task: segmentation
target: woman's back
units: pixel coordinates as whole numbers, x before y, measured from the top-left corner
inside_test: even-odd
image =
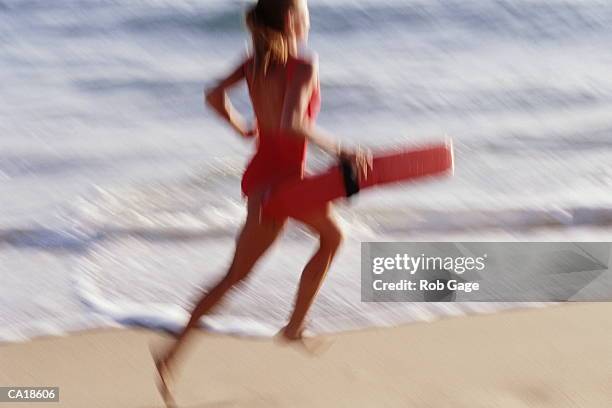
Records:
[[[285,65],[277,64],[270,66],[264,75],[257,73],[258,77],[254,77],[255,66],[252,59],[247,60],[243,67],[248,86],[254,112],[257,120],[258,136],[257,151],[248,166],[242,180],[242,191],[245,196],[249,196],[253,191],[268,187],[288,178],[299,178],[303,176],[306,151],[306,139],[283,134],[285,102],[287,94],[302,86],[294,81],[296,70],[302,69],[310,63],[290,57]],[[308,95],[308,108],[305,113],[309,120],[314,119],[315,110],[314,106],[318,106],[318,90]]]
[[[291,83],[297,69],[306,68],[312,68],[312,62],[290,56],[285,65],[275,64],[268,67],[264,76],[258,73],[258,77],[253,76],[256,68],[252,58],[246,61],[244,67],[245,75],[253,108],[257,122],[260,135],[274,134],[278,132],[282,124],[285,98],[289,87],[296,84]],[[319,96],[318,87],[315,86],[309,100],[307,113],[308,119],[313,119],[317,112],[319,103]]]
[[[284,97],[285,96],[288,84],[287,66],[274,65],[269,68],[265,76],[261,78],[254,78],[253,74],[255,69],[252,58],[245,65],[245,75],[247,82],[254,113],[257,120],[257,124],[260,135],[277,132],[280,126],[282,117]]]

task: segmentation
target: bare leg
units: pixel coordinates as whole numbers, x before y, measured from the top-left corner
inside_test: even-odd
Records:
[[[288,324],[283,331],[283,336],[289,340],[296,340],[301,338],[306,315],[311,306],[332,261],[342,241],[342,233],[332,217],[330,204],[324,209],[299,220],[320,236],[320,244],[318,249],[306,265],[302,273],[292,315]]]
[[[164,389],[166,387],[166,379],[169,369],[174,363],[178,351],[182,350],[190,333],[197,325],[201,317],[212,309],[234,285],[244,279],[251,271],[254,265],[273,243],[284,225],[284,220],[275,222],[267,221],[261,223],[259,219],[260,201],[260,195],[258,194],[249,199],[247,220],[237,240],[235,253],[230,267],[225,277],[219,282],[205,295],[198,301],[191,314],[189,321],[165,354],[156,360],[156,365],[161,377]]]

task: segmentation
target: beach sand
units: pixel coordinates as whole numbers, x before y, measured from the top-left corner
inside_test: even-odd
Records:
[[[497,314],[455,318],[394,328],[373,329],[344,333],[324,338],[330,346],[322,354],[314,356],[270,340],[237,338],[201,332],[194,336],[176,379],[175,396],[180,407],[198,408],[213,407],[380,407],[457,408],[580,407],[599,408],[612,407],[612,303],[566,304],[547,308],[512,311]],[[168,342],[168,336],[146,330],[126,330],[117,329],[85,332],[63,337],[40,338],[26,343],[4,344],[0,348],[0,386],[60,386],[60,403],[0,403],[0,407],[150,407],[164,407],[157,390],[149,346],[158,347]]]

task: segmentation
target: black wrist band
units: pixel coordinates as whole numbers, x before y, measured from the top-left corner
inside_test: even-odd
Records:
[[[358,178],[354,171],[353,167],[348,159],[340,158],[340,167],[343,178],[346,193],[346,197],[350,197],[360,191],[358,182]]]

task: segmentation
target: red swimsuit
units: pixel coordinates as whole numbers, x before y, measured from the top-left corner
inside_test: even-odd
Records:
[[[247,167],[243,175],[241,185],[243,195],[248,197],[252,192],[271,187],[285,180],[295,178],[299,179],[303,178],[306,155],[306,139],[283,135],[280,131],[264,134],[259,133],[257,150]],[[314,121],[319,110],[320,104],[320,92],[318,83],[311,97],[306,114],[310,121]],[[296,63],[299,61],[290,56],[286,64],[287,81],[287,87],[292,79]]]

